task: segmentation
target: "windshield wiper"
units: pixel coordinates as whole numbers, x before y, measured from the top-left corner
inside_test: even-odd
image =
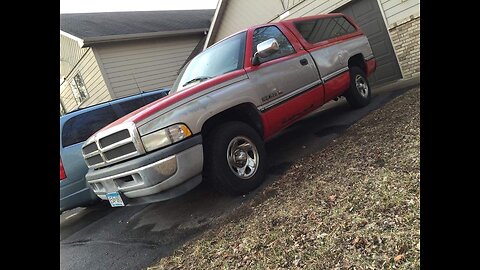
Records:
[[[185,86],[194,82],[200,82],[213,78],[209,76],[202,76],[200,77],[199,77],[192,79],[188,81],[184,84],[183,83],[182,87],[186,87]]]

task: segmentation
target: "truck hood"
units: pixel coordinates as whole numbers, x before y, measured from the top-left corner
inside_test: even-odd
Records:
[[[203,91],[207,93],[209,89],[216,85],[232,79],[242,75],[246,75],[245,70],[242,69],[222,75],[221,75],[193,86],[180,92],[168,95],[145,106],[138,109],[120,118],[106,126],[94,134],[124,123],[129,122],[137,123],[160,111],[169,107],[174,108],[176,104],[180,104],[182,100],[184,100],[189,97]]]

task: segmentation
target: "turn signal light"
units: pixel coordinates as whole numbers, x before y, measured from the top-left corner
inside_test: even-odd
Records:
[[[60,181],[64,180],[66,177],[66,175],[63,165],[61,158],[60,159]]]

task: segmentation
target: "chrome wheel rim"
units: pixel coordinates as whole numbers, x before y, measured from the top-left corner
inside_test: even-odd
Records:
[[[259,156],[258,151],[255,145],[251,140],[243,136],[237,136],[231,140],[227,148],[227,160],[230,170],[238,177],[242,179],[250,179],[254,175],[258,168],[259,162]]]
[[[365,79],[360,75],[356,75],[355,80],[356,87],[358,91],[362,97],[366,98],[368,95],[369,88],[367,83]]]

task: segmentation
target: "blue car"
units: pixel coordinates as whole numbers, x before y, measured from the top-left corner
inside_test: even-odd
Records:
[[[162,97],[168,95],[169,89],[160,89],[110,101],[74,111],[60,117],[60,214],[65,211],[76,207],[89,205],[100,199],[96,195],[90,188],[85,180],[85,176],[88,170],[81,152],[81,147],[86,139],[97,131],[119,118]]]

